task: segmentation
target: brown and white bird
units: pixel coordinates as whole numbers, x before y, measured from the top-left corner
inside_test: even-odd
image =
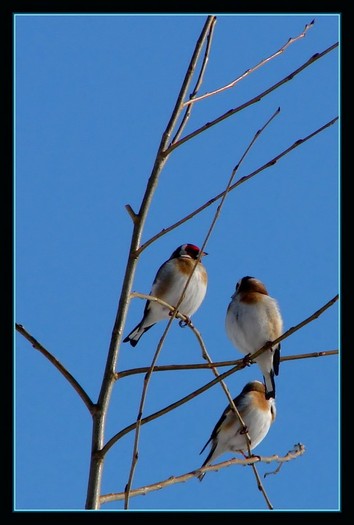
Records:
[[[183,244],[174,251],[171,256],[159,269],[155,277],[150,294],[151,295],[160,299],[172,306],[176,306],[188,279],[196,263],[196,260],[200,253],[202,257],[208,254],[205,252],[200,252],[199,248],[192,244]],[[207,288],[207,273],[205,268],[200,259],[199,259],[181,303],[178,307],[178,311],[188,317],[192,316],[200,306],[205,296]],[[164,319],[168,319],[171,314],[169,309],[156,302],[148,300],[146,303],[142,319],[122,342],[129,342],[134,347],[144,333],[152,327],[155,323]]]
[[[266,399],[265,394],[265,388],[264,384],[258,381],[253,381],[246,384],[242,391],[233,401],[246,427],[251,441],[250,446],[251,451],[264,439],[276,417],[276,409],[274,398]],[[209,453],[201,468],[210,464],[219,456],[227,452],[237,452],[244,455],[248,452],[247,439],[242,426],[237,416],[229,405],[228,405],[215,426],[209,439],[203,448],[201,454],[208,444],[212,445]],[[198,477],[200,481],[204,478],[205,473],[201,473]]]
[[[234,345],[242,353],[246,355],[253,354],[268,342],[275,340],[282,334],[283,322],[277,302],[274,298],[270,297],[264,284],[255,277],[245,276],[237,282],[236,289],[228,306],[225,323],[226,331],[229,338]],[[264,352],[255,359],[262,372],[265,382],[267,398],[275,397],[275,384],[274,375],[278,375],[280,358],[280,343]]]

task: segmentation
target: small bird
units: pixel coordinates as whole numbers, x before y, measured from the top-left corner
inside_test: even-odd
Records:
[[[255,277],[246,276],[238,281],[236,288],[227,309],[225,324],[227,334],[232,343],[245,355],[249,355],[257,351],[268,342],[275,340],[282,334],[283,322],[277,302],[274,298],[270,297],[264,284]],[[275,397],[275,384],[274,375],[278,375],[280,358],[280,343],[267,350],[255,359],[261,370],[264,378],[266,390],[266,398]]]
[[[266,399],[265,394],[265,385],[259,381],[253,381],[246,384],[242,391],[233,401],[246,427],[251,441],[250,446],[250,450],[254,449],[266,436],[276,416],[276,409],[274,398]],[[211,442],[211,448],[209,453],[201,468],[210,464],[219,456],[227,452],[237,452],[245,456],[245,452],[248,452],[247,439],[242,426],[237,416],[229,405],[228,405],[215,426],[209,439],[201,451],[200,454],[204,451],[207,445]],[[205,471],[197,476],[201,482],[205,473]]]
[[[150,294],[155,297],[159,298],[172,306],[176,306],[188,279],[195,265],[195,262],[199,255],[204,256],[208,254],[202,251],[196,246],[192,244],[183,244],[174,251],[169,259],[162,264],[155,277]],[[200,306],[205,296],[207,288],[207,272],[200,258],[186,290],[182,301],[177,310],[189,318]],[[164,319],[168,319],[171,314],[169,309],[156,302],[148,300],[146,303],[142,319],[122,342],[129,342],[134,348],[142,335],[148,330],[157,322]]]

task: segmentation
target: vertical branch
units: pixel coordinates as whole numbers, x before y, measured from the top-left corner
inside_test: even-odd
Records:
[[[190,100],[194,99],[202,83],[204,75],[209,58],[210,49],[213,35],[216,21],[216,17],[213,17],[212,21],[207,38],[207,42],[204,56],[200,72],[194,89],[190,96]],[[177,142],[188,120],[191,113],[191,106],[189,105],[186,110],[184,116],[180,125],[176,133],[169,146]],[[186,103],[183,104],[186,105]]]
[[[211,30],[211,27],[216,23],[216,16],[208,16],[206,22],[196,45],[194,53],[187,71],[185,79],[178,97],[176,105],[167,128],[168,132],[163,139],[165,138],[165,147],[163,151],[165,157],[169,155],[169,150],[168,141],[172,132],[183,109],[184,100],[186,96],[189,84],[193,76],[197,62],[198,62],[205,40]],[[179,127],[178,134],[180,135],[184,128],[186,121]]]
[[[130,296],[138,260],[136,253],[139,247],[147,215],[159,180],[159,176],[168,157],[164,152],[167,147],[172,132],[182,110],[182,106],[198,60],[204,42],[214,18],[210,15],[206,21],[200,37],[196,45],[170,120],[163,134],[157,153],[155,161],[143,198],[138,214],[134,214],[134,225],[128,260],[116,317],[114,324],[102,383],[97,405],[97,409],[93,417],[93,424],[91,450],[91,459],[86,502],[86,509],[98,509],[100,504],[99,500],[104,458],[96,453],[104,447],[104,433],[107,411],[115,379],[114,373],[118,357],[122,334],[127,315]]]
[[[261,480],[256,467],[255,463],[252,463],[251,466],[253,470],[254,474],[256,478],[258,488],[262,493],[264,497],[268,507],[271,510],[273,510],[273,507],[270,501],[264,488]]]

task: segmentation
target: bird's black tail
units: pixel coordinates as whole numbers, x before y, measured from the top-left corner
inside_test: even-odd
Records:
[[[208,465],[214,453],[216,448],[216,443],[211,449],[207,457],[201,467],[202,468]],[[203,472],[198,475],[198,478],[201,482],[205,475],[205,472]],[[209,443],[210,443],[211,439],[211,437],[204,446],[200,453],[201,454]]]
[[[271,370],[267,376],[264,376],[265,390],[265,396],[267,400],[271,398],[275,398],[276,386],[275,388],[274,372],[272,371]]]
[[[277,375],[279,374],[280,356],[280,351],[281,347],[280,342],[277,347],[274,351],[273,362],[273,366],[274,374]]]
[[[150,329],[150,328],[155,325],[153,324],[147,327],[141,328],[141,323],[139,323],[129,334],[123,341],[123,343],[129,342],[134,348],[144,333]]]

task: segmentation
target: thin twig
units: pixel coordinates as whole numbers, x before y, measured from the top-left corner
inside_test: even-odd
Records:
[[[301,359],[315,358],[328,356],[333,355],[338,355],[339,352],[338,349],[334,349],[336,350],[331,350],[315,352],[302,354],[286,356],[281,357],[280,360],[282,362]]]
[[[298,443],[294,445],[294,450],[288,452],[287,456],[289,460],[293,459],[299,455],[299,452],[303,453],[305,450],[305,446],[300,443]],[[277,460],[277,461],[279,464],[275,471],[269,472],[264,474],[264,478],[272,474],[277,474],[280,470],[281,466],[285,463],[285,461]]]
[[[150,294],[146,294],[138,292],[131,292],[130,297],[131,298],[138,298],[149,301],[158,303],[159,304],[169,309],[171,313],[175,313],[175,318],[179,319],[182,321],[187,322],[189,318],[177,310],[177,308],[158,297],[156,297]],[[148,366],[147,370],[150,368]]]
[[[275,455],[269,456],[253,456],[249,458],[235,458],[195,470],[179,476],[172,476],[167,479],[137,489],[131,490],[131,497],[136,496],[145,495],[151,492],[162,489],[168,486],[187,481],[203,472],[210,472],[215,471],[235,465],[253,465],[260,462],[267,463],[278,462],[281,464],[288,462],[302,456],[305,452],[305,446],[301,444],[296,445],[296,449],[289,452],[284,456]],[[125,495],[124,491],[119,493],[104,494],[99,498],[102,504],[115,501],[123,500]]]
[[[207,37],[206,47],[203,60],[198,78],[195,86],[193,91],[190,96],[190,99],[193,99],[196,95],[202,83],[204,75],[209,58],[210,49],[213,35],[215,26],[217,20],[215,16],[211,23]],[[176,133],[169,146],[175,143],[179,138],[190,116],[192,106],[188,106],[182,120],[181,124],[178,129]]]
[[[281,468],[284,463],[280,463],[280,461],[277,467],[274,471],[272,471],[265,473],[263,477],[265,478],[269,475],[275,475],[279,473],[277,472],[279,472]]]
[[[306,24],[304,29],[302,33],[296,37],[292,37],[288,39],[287,43],[283,45],[280,49],[265,59],[261,60],[258,64],[247,70],[243,74],[227,85],[217,89],[213,91],[187,101],[184,104],[184,106],[188,106],[206,98],[222,92],[228,89],[232,88],[239,82],[258,69],[273,59],[285,52],[289,46],[305,36],[307,32],[314,24],[316,20],[312,20],[310,23]]]
[[[222,207],[229,192],[232,185],[232,183],[237,171],[248,153],[260,135],[271,122],[280,112],[280,108],[278,108],[267,121],[254,135],[252,139],[244,152],[241,157],[237,165],[233,169],[226,187],[224,191],[222,192],[221,201],[218,206],[204,241],[201,248],[201,251],[204,250],[208,240],[209,239],[214,228],[217,220],[221,212]]]
[[[324,52],[314,54],[311,58],[301,66],[278,82],[274,84],[269,88],[265,90],[248,101],[237,107],[228,111],[215,119],[207,123],[184,137],[169,147],[164,153],[167,155],[172,151],[201,133],[244,109],[260,101],[269,94],[280,87],[282,85],[290,81],[302,71],[324,56],[338,47],[338,42],[335,43],[323,51]]]
[[[163,415],[177,408],[211,388],[221,380],[244,368],[246,366],[245,359],[241,359],[239,363],[220,375],[216,378],[175,402],[152,414],[140,420],[140,426],[154,420]],[[316,319],[338,300],[338,295],[337,295],[309,317],[287,331],[275,341],[279,342],[285,339],[304,326]],[[104,446],[101,450],[97,451],[98,457],[103,457],[114,444],[125,435],[136,428],[136,422],[133,423],[114,435]],[[250,356],[250,362],[254,357],[259,355],[268,348],[268,344]],[[275,342],[270,342],[269,347],[274,346]]]
[[[78,394],[88,409],[91,415],[93,415],[95,411],[95,406],[91,399],[83,388],[67,369],[59,362],[57,358],[53,355],[40,343],[20,324],[16,323],[16,330],[22,335],[31,343],[33,347],[44,355],[55,367],[65,378]]]
[[[305,137],[305,138],[296,140],[291,146],[284,150],[272,159],[248,175],[244,176],[232,185],[229,187],[229,192],[242,184],[266,169],[274,166],[277,162],[279,160],[290,152],[306,142],[333,124],[339,119],[336,117]],[[138,254],[139,254],[155,241],[159,238],[173,230],[194,217],[208,207],[218,200],[222,198],[224,192],[222,192],[217,195],[180,220],[168,227],[163,229],[143,244],[142,244],[138,250]]]
[[[273,511],[273,507],[271,503],[263,485],[260,477],[256,467],[255,463],[252,463],[251,466],[255,476],[257,482],[257,486],[259,490],[262,494],[266,502],[269,509]]]
[[[154,372],[161,372],[181,370],[209,369],[215,366],[216,367],[235,366],[243,361],[243,359],[239,359],[237,360],[233,360],[213,362],[212,364],[206,363],[185,364],[177,365],[176,364],[155,366],[154,368]],[[334,350],[330,350],[286,356],[280,357],[280,362],[284,362],[289,361],[303,359],[314,358],[338,355],[338,349]],[[118,372],[115,373],[115,379],[117,380],[128,376],[145,373],[148,371],[149,367],[138,367],[140,368],[129,369]]]

